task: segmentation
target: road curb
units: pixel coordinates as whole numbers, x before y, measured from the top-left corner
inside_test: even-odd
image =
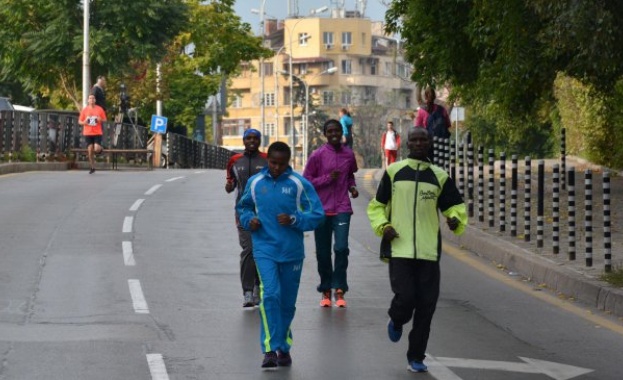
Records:
[[[62,171],[69,170],[70,166],[69,162],[18,162],[14,163],[10,163],[0,164],[0,175],[4,175],[14,173],[18,173],[32,171]]]
[[[534,282],[542,285],[566,297],[580,301],[619,317],[623,317],[623,290],[609,286],[603,282],[541,256],[494,235],[488,233],[473,226],[467,226],[465,233],[459,237],[455,235],[443,224],[442,231],[444,242],[453,244],[504,267],[506,270],[516,272]],[[372,177],[377,187],[383,173],[383,169],[376,169]]]

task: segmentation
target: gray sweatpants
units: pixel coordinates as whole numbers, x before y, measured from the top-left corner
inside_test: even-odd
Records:
[[[247,291],[253,291],[254,286],[259,284],[259,277],[257,272],[253,255],[251,232],[247,231],[240,227],[238,227],[239,243],[242,249],[240,256],[240,275],[243,293]]]

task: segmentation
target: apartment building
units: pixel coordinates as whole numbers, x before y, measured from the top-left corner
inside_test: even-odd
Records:
[[[347,15],[334,12],[331,17],[317,17],[291,18],[283,20],[267,20],[265,27],[265,40],[267,45],[275,51],[274,57],[261,63],[257,61],[243,62],[241,75],[233,79],[228,90],[230,101],[222,125],[222,143],[224,147],[235,150],[243,149],[241,136],[246,128],[255,128],[263,132],[265,147],[275,141],[284,141],[295,147],[295,156],[301,156],[306,153],[303,145],[309,132],[305,126],[306,117],[305,100],[334,118],[338,118],[338,110],[344,106],[357,115],[357,110],[370,105],[380,105],[387,108],[387,114],[398,125],[410,125],[409,112],[416,108],[416,84],[409,80],[412,68],[401,56],[399,42],[395,39],[382,35],[381,24],[352,14]]]

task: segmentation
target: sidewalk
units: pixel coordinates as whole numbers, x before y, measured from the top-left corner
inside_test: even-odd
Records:
[[[518,168],[517,223],[517,237],[510,236],[511,162],[506,161],[506,231],[500,233],[498,192],[499,176],[498,165],[496,165],[495,178],[494,227],[489,227],[487,196],[488,168],[484,169],[484,222],[479,222],[478,201],[478,182],[476,170],[474,176],[474,216],[470,218],[469,225],[464,234],[458,238],[444,227],[444,241],[454,244],[492,262],[510,274],[520,275],[541,287],[548,288],[569,301],[577,300],[623,319],[623,289],[613,287],[598,278],[604,273],[602,177],[602,168],[574,158],[567,158],[566,168],[575,167],[576,173],[576,260],[568,260],[567,191],[560,191],[560,253],[553,254],[552,245],[551,168],[558,160],[546,160],[544,231],[543,248],[537,248],[536,212],[537,160],[532,161],[531,225],[529,242],[524,242],[524,162],[520,160]],[[617,210],[617,205],[623,201],[623,176],[611,171],[611,205],[612,269],[620,268],[623,263],[621,252],[623,241],[621,230],[623,223],[623,213]],[[584,172],[587,168],[593,171],[593,267],[587,267],[585,257],[584,201]],[[372,169],[375,189],[383,173],[382,169]]]

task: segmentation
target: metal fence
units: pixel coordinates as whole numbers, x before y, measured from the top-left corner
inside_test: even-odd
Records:
[[[35,160],[66,160],[70,155],[71,149],[86,147],[82,129],[78,122],[79,112],[52,110],[37,110],[32,112],[14,111],[0,111],[0,159],[11,161],[27,158],[21,157],[26,146],[36,154]],[[234,153],[226,149],[192,140],[180,135],[169,133],[166,136],[167,145],[163,149],[170,167],[189,168],[211,168],[224,169],[229,159]],[[142,149],[147,147],[147,141],[149,137],[149,130],[143,126],[126,123],[116,126],[109,122],[103,129],[103,148],[134,149]]]

